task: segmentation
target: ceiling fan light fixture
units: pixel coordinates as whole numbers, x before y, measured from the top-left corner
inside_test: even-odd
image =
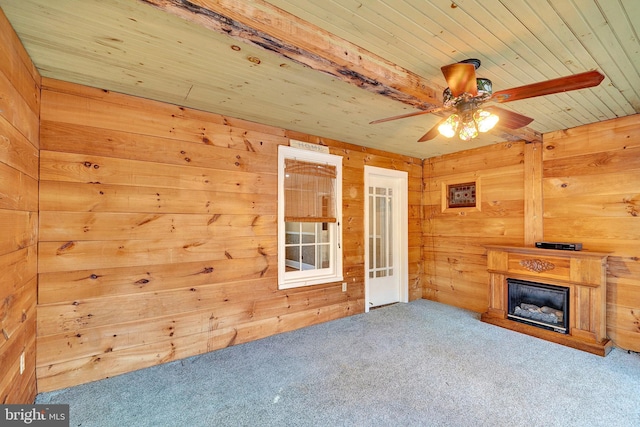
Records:
[[[468,141],[472,139],[477,137],[479,133],[475,120],[471,119],[463,123],[458,135],[460,139],[464,141]]]
[[[482,109],[477,109],[474,114],[474,119],[477,125],[478,132],[486,132],[492,129],[496,125],[500,118],[497,115],[490,112]]]
[[[443,123],[438,126],[438,130],[440,134],[448,138],[450,138],[454,136],[460,125],[460,116],[457,114],[453,114],[446,119]]]

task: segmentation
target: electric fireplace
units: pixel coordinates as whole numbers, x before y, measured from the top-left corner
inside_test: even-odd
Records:
[[[607,314],[606,296],[608,253],[587,251],[570,251],[517,246],[487,245],[487,268],[489,275],[488,309],[481,316],[482,321],[512,330],[602,356],[606,355],[614,346],[607,336],[606,318]]]
[[[559,333],[567,334],[569,322],[569,288],[541,283],[508,278],[507,282],[508,288],[508,307],[507,318]]]

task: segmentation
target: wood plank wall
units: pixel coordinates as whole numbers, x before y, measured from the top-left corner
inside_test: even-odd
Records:
[[[0,404],[25,403],[34,401],[36,390],[35,361],[35,335],[36,321],[38,193],[39,133],[40,77],[0,8],[0,266]],[[23,361],[23,370],[21,374],[21,357]]]
[[[640,115],[636,115],[544,135],[543,162],[544,228],[545,240],[558,241],[578,241],[583,243],[585,249],[612,253],[608,259],[607,302],[607,328],[608,336],[616,346],[640,352]]]
[[[41,122],[40,218],[37,379],[40,392],[87,382],[257,339],[263,337],[364,311],[364,243],[363,216],[364,164],[408,171],[410,186],[410,232],[414,243],[410,250],[411,299],[421,298],[421,160],[366,149],[346,144],[165,104],[43,78]],[[277,145],[288,144],[288,138],[329,145],[331,153],[343,155],[344,274],[349,286],[345,293],[339,283],[282,291],[277,290],[277,237],[276,233],[277,193]]]
[[[486,251],[483,245],[492,244],[523,245],[525,224],[524,220],[525,200],[524,188],[525,180],[525,144],[521,142],[508,142],[428,159],[424,163],[425,192],[423,196],[424,222],[424,265],[423,298],[480,312],[487,311],[489,296]],[[442,209],[442,188],[449,184],[464,183],[478,180],[480,187],[477,196],[479,205],[477,209],[466,208],[455,210]]]

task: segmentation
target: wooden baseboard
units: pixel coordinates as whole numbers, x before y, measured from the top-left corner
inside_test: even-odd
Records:
[[[610,352],[613,347],[612,343],[608,338],[600,342],[592,342],[586,341],[568,334],[563,334],[544,329],[503,318],[497,317],[489,313],[484,313],[480,316],[482,321],[488,323],[518,332],[563,345],[604,357]]]

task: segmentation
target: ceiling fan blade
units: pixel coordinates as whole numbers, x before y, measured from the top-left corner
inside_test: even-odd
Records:
[[[454,97],[461,95],[465,93],[469,93],[473,96],[477,96],[477,87],[475,67],[472,63],[456,63],[440,67],[451,92]]]
[[[495,92],[493,93],[492,100],[501,103],[558,93],[597,86],[601,83],[604,77],[599,71],[594,70],[582,73],[550,80]]]
[[[434,138],[439,135],[439,133],[438,128],[440,124],[446,120],[446,118],[439,121],[424,135],[418,140],[418,142],[422,142],[430,140]]]
[[[534,119],[509,110],[494,106],[486,106],[488,107],[483,107],[483,109],[499,116],[499,125],[500,125],[509,129],[518,129],[526,126],[534,120]]]
[[[426,114],[443,111],[448,109],[448,107],[437,107],[431,109],[414,112],[397,116],[396,116],[375,120],[369,123],[371,124],[375,124],[394,120]]]

